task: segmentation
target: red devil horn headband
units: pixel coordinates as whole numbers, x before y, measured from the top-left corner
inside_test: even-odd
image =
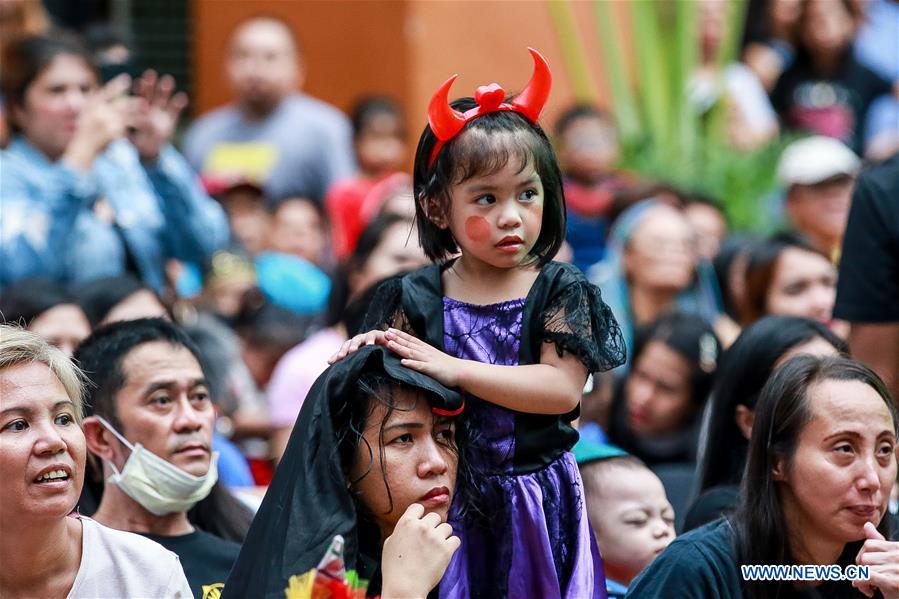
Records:
[[[431,130],[438,139],[428,160],[431,167],[445,143],[457,135],[468,122],[488,113],[504,111],[513,111],[522,114],[532,122],[536,122],[545,105],[550,91],[552,80],[551,72],[545,59],[536,49],[528,48],[534,62],[534,70],[530,81],[511,103],[504,103],[505,91],[496,83],[478,87],[475,94],[476,107],[462,113],[450,107],[448,97],[449,91],[458,75],[453,75],[440,86],[431,98],[428,109],[428,119]]]

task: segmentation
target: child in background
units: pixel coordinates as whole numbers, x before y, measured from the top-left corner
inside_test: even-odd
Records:
[[[614,173],[614,166],[619,157],[619,147],[615,126],[605,114],[595,107],[586,105],[575,105],[564,112],[556,123],[555,141],[564,177],[564,190],[568,213],[567,240],[573,252],[573,263],[583,271],[599,261],[605,256],[605,241],[609,219],[608,215],[615,193],[627,187],[627,181]]]
[[[382,343],[402,357],[403,365],[466,391],[466,425],[474,429],[473,442],[466,444],[467,463],[478,472],[478,513],[463,514],[451,509],[450,522],[462,542],[439,586],[441,598],[483,597],[600,598],[606,596],[602,564],[587,520],[580,477],[570,449],[578,438],[573,426],[587,374],[613,368],[624,361],[623,337],[598,288],[590,284],[576,267],[551,261],[565,239],[565,210],[561,176],[549,139],[536,122],[548,96],[552,76],[543,57],[533,49],[534,75],[524,90],[510,99],[498,84],[479,87],[474,97],[447,103],[452,77],[431,97],[428,125],[420,137],[414,168],[417,224],[422,247],[434,264],[381,286],[367,318],[369,333],[349,339],[331,361],[340,359],[366,343]],[[446,501],[447,494],[422,497],[423,502]]]
[[[327,266],[330,257],[326,255],[327,235],[327,228],[324,215],[318,204],[307,198],[296,196],[286,198],[277,202],[272,209],[273,223],[271,241],[271,247],[274,251],[295,256],[321,267]]]
[[[613,446],[591,443],[581,440],[573,448],[584,484],[588,513],[603,558],[606,575],[606,587],[609,599],[620,599],[624,597],[631,582],[675,537],[674,512],[660,479],[638,459]]]
[[[254,256],[268,249],[272,225],[271,215],[266,206],[262,186],[245,178],[205,177],[202,182],[208,193],[220,203],[227,214],[232,236],[250,255]]]
[[[325,207],[331,224],[334,252],[338,260],[346,259],[352,252],[359,236],[367,221],[362,220],[360,209],[366,197],[379,182],[401,170],[407,157],[405,120],[401,109],[394,100],[384,97],[370,97],[362,100],[353,108],[351,116],[354,134],[354,147],[360,171],[356,177],[337,182],[329,190],[325,200]]]

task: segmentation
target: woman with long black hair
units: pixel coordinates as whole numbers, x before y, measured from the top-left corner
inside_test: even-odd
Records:
[[[768,316],[745,329],[732,346],[723,354],[700,433],[700,449],[698,497],[685,518],[685,530],[690,530],[715,519],[736,506],[739,483],[743,475],[756,404],[763,386],[777,366],[798,354],[829,355],[848,355],[848,345],[820,322],[805,318],[782,316]]]
[[[734,515],[709,524],[677,538],[630,587],[628,597],[730,598],[805,597],[837,598],[866,596],[890,599],[899,597],[899,542],[891,542],[887,513],[890,491],[897,478],[896,448],[899,419],[896,405],[880,378],[866,366],[840,356],[819,357],[804,355],[793,358],[779,368],[765,386],[756,409],[746,472],[742,482],[738,509]],[[812,580],[747,580],[745,565],[811,566]],[[868,566],[867,580],[835,580],[833,568],[817,569],[813,566],[838,566],[837,573],[849,576],[848,566]]]

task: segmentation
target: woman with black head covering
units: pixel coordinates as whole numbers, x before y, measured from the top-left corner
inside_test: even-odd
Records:
[[[316,568],[337,534],[343,536],[345,566],[370,582],[367,594],[388,597],[425,597],[440,580],[459,543],[445,519],[455,491],[467,488],[459,466],[462,429],[456,427],[455,416],[461,413],[464,405],[461,396],[426,376],[402,366],[398,357],[380,346],[367,346],[331,367],[315,382],[302,408],[277,471],[248,534],[239,557],[224,588],[223,597],[283,597],[290,578]]]

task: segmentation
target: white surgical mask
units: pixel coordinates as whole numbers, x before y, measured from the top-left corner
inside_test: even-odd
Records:
[[[217,480],[217,469],[218,451],[212,454],[208,471],[204,476],[193,476],[168,461],[152,453],[140,444],[133,445],[101,417],[97,416],[98,421],[132,451],[121,472],[112,463],[108,462],[114,472],[106,481],[115,484],[126,494],[153,514],[160,516],[171,513],[186,511],[208,495]]]

